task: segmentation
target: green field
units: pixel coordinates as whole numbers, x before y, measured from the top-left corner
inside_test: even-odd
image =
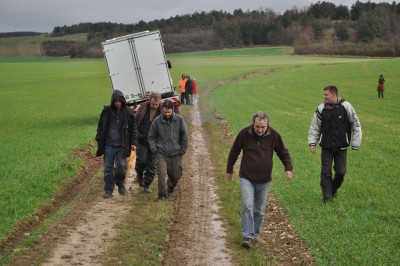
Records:
[[[320,264],[351,265],[395,265],[400,263],[398,248],[400,244],[400,208],[397,178],[400,132],[398,107],[400,100],[400,78],[396,72],[400,65],[400,59],[358,59],[291,56],[289,52],[266,51],[262,49],[241,49],[227,52],[227,50],[179,55],[167,55],[173,64],[172,73],[173,79],[176,83],[182,73],[196,77],[201,101],[211,100],[214,108],[228,120],[234,135],[243,127],[251,123],[251,115],[260,109],[271,113],[273,127],[280,132],[293,157],[294,168],[294,179],[288,183],[283,180],[281,162],[275,161],[273,189],[288,212],[301,237],[307,241]],[[2,224],[0,231],[0,240],[4,239],[12,230],[17,222],[34,213],[41,203],[50,200],[53,193],[63,180],[74,176],[80,160],[71,161],[69,156],[72,151],[93,140],[99,115],[103,105],[110,103],[111,88],[104,59],[74,60],[66,58],[0,58],[0,126],[0,141],[3,147],[0,157],[1,170],[0,175],[2,201],[0,205]],[[319,156],[309,153],[307,143],[307,132],[314,110],[322,100],[322,87],[333,83],[339,88],[341,96],[351,102],[357,111],[363,130],[363,142],[360,151],[349,151],[348,172],[337,201],[328,206],[322,205],[319,184]],[[236,218],[240,201],[237,183],[225,184],[221,181],[223,202],[230,202],[234,206],[230,214]],[[377,78],[381,73],[387,78],[385,100],[378,101],[376,90]],[[202,99],[202,84],[216,83],[217,88],[211,92],[211,99]],[[266,71],[263,75],[252,78],[247,78],[251,72]],[[242,79],[227,84],[219,81],[234,78]],[[234,227],[234,233],[240,232],[240,228]]]
[[[87,39],[87,34],[73,34],[64,36],[56,37],[49,37],[43,34],[39,35],[23,37],[0,38],[0,57],[12,57],[10,56],[25,57],[40,56],[44,54],[41,46],[42,42],[47,41],[56,41],[60,40],[73,41],[83,41]]]

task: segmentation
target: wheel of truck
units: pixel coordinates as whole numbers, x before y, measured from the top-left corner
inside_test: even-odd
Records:
[[[180,111],[179,106],[174,106],[174,111],[175,113],[180,114]]]

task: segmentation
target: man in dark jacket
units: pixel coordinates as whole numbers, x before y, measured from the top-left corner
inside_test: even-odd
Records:
[[[118,187],[118,192],[122,195],[126,195],[126,190],[124,182],[126,170],[126,157],[130,156],[131,150],[135,151],[137,144],[137,129],[133,112],[126,104],[126,101],[122,92],[116,89],[111,96],[111,105],[104,107],[100,116],[97,129],[96,140],[98,144],[98,149],[95,156],[100,156],[104,155],[104,198],[111,198],[116,183]],[[116,163],[116,169],[115,176],[113,171],[114,165],[114,160]]]
[[[191,103],[192,93],[192,81],[190,77],[191,76],[186,75],[185,90],[185,96],[186,104],[189,105],[193,105],[193,103]]]
[[[228,181],[232,181],[233,171],[233,167],[241,151],[243,151],[239,173],[240,181],[240,187],[242,198],[242,213],[241,217],[242,223],[242,234],[243,240],[242,247],[249,248],[258,242],[259,234],[263,222],[265,209],[269,192],[270,182],[272,180],[273,152],[275,151],[285,168],[285,175],[288,180],[292,178],[292,164],[289,152],[285,146],[279,133],[269,126],[270,116],[264,112],[257,112],[253,117],[253,124],[241,130],[235,140],[231,148],[227,164],[227,177]]]
[[[156,117],[160,115],[161,111],[161,94],[154,92],[149,95],[149,101],[144,102],[140,104],[140,107],[137,111],[135,115],[138,127],[138,139],[137,154],[135,168],[137,175],[138,181],[140,186],[144,186],[144,190],[147,194],[151,192],[150,185],[153,181],[156,173],[156,167],[155,162],[156,158],[155,154],[151,151],[148,140],[148,136],[151,124]]]
[[[347,148],[351,145],[353,150],[358,150],[361,144],[362,138],[362,134],[360,122],[356,113],[353,107],[350,103],[339,97],[338,90],[336,86],[331,85],[324,88],[324,103],[320,104],[315,112],[309,129],[308,138],[308,144],[312,153],[316,155],[316,145],[318,141],[322,149],[321,156],[321,172],[320,185],[322,189],[323,201],[325,203],[331,202],[336,196],[338,190],[342,184],[346,173],[347,157]],[[333,161],[335,174],[332,176],[332,169]]]
[[[172,193],[182,175],[182,157],[185,153],[188,147],[188,134],[186,125],[182,116],[173,112],[174,107],[172,102],[168,100],[165,100],[162,105],[162,114],[154,119],[149,132],[148,141],[152,152],[156,154],[158,182],[158,200],[165,200],[169,193]]]

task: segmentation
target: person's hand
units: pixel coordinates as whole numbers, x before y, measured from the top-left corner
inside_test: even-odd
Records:
[[[136,146],[135,145],[131,145],[131,149],[132,151],[136,151]]]
[[[316,146],[310,146],[310,151],[314,154],[316,154]]]
[[[228,181],[230,182],[232,179],[233,173],[227,173],[227,175],[226,176]]]
[[[285,173],[284,173],[287,180],[291,180],[292,178],[293,173],[290,171],[285,171]]]

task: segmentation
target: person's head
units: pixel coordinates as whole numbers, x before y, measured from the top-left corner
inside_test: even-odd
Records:
[[[324,88],[324,103],[328,104],[332,104],[337,102],[338,98],[338,91],[337,87],[331,85]]]
[[[254,131],[255,131],[257,135],[261,136],[262,135],[267,131],[270,120],[270,117],[268,113],[259,111],[253,117],[253,123]]]
[[[118,90],[114,90],[111,99],[111,103],[112,107],[119,110],[120,109],[126,105],[126,101],[122,92],[123,91]]]
[[[184,74],[182,74],[182,79],[185,79],[186,77],[186,75]]]
[[[161,101],[161,97],[160,93],[154,92],[153,92],[149,95],[149,99],[150,105],[151,110],[157,110],[159,107],[159,105]]]
[[[123,100],[121,97],[118,97],[114,99],[114,107],[119,110],[120,109],[122,108]]]
[[[165,118],[168,119],[172,116],[173,112],[173,107],[174,109],[173,103],[169,100],[165,100],[162,104],[162,111]]]

